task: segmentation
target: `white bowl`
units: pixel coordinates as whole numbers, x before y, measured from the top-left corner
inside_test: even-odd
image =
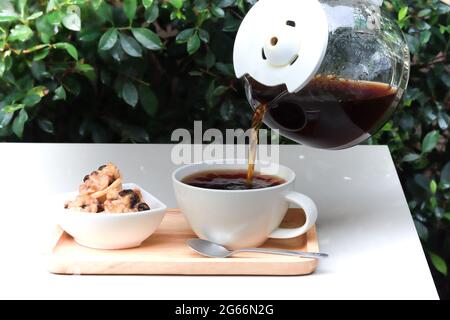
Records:
[[[135,184],[123,184],[123,189],[140,189],[143,199],[152,209],[147,211],[120,214],[104,213],[87,213],[72,211],[65,209],[61,209],[58,218],[58,222],[62,229],[72,236],[78,244],[89,248],[113,250],[138,247],[148,238],[153,234],[160,225],[164,217],[167,207],[159,200]],[[77,196],[77,192],[65,194],[65,200],[73,199]],[[64,200],[60,200],[58,204],[60,208],[63,208]]]

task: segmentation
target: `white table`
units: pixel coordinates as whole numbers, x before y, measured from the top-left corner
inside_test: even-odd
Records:
[[[282,146],[281,151],[281,162],[297,171],[297,190],[305,193],[315,200],[319,209],[318,232],[321,250],[331,254],[330,258],[321,262],[315,275],[300,277],[201,277],[171,276],[58,276],[46,272],[46,254],[54,224],[52,213],[44,209],[50,195],[76,189],[83,175],[104,162],[113,161],[122,169],[127,181],[138,183],[172,207],[176,206],[169,175],[175,167],[170,161],[171,145],[62,145],[32,144],[0,144],[0,166],[2,182],[0,186],[1,211],[0,216],[0,298],[77,298],[164,299],[367,299],[439,299],[393,163],[387,147],[358,147],[350,150],[335,152],[321,151],[299,146]]]

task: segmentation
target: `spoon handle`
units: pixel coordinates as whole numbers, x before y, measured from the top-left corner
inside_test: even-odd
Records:
[[[246,252],[258,253],[271,254],[282,255],[291,256],[295,256],[305,258],[319,259],[320,258],[327,258],[329,254],[321,253],[307,252],[293,251],[285,250],[265,249],[256,248],[252,249],[246,249],[236,250],[231,253],[233,255],[237,253]]]

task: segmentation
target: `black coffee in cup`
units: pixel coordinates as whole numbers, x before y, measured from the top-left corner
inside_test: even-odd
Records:
[[[188,185],[205,189],[224,190],[248,190],[263,189],[278,186],[287,182],[280,177],[269,175],[264,175],[256,173],[254,175],[251,184],[248,180],[248,172],[244,170],[223,170],[221,171],[208,171],[195,174],[182,179],[182,182]]]

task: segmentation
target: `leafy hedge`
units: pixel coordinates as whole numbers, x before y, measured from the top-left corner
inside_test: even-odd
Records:
[[[0,0],[0,141],[76,142],[169,142],[171,131],[180,127],[191,127],[194,120],[203,119],[205,127],[227,128],[234,127],[248,128],[251,114],[240,82],[235,78],[232,63],[232,51],[235,34],[243,17],[255,0],[48,0]],[[417,228],[432,266],[442,296],[450,297],[447,264],[450,260],[450,163],[449,136],[450,104],[449,100],[450,74],[449,56],[450,14],[449,0],[385,0],[385,8],[392,12],[405,32],[413,56],[411,81],[402,108],[371,143],[389,144],[405,189]]]
[[[449,1],[430,0],[412,1],[399,0],[395,1],[385,1],[385,6],[397,16],[399,23],[405,32],[412,55],[412,70],[410,83],[401,109],[374,140],[374,143],[389,144],[393,156],[421,239],[430,262],[441,297],[450,298],[450,280],[448,274],[448,264],[450,260],[450,147],[449,143],[450,133],[449,129],[450,111],[450,63],[449,59],[450,31],[450,10]]]

